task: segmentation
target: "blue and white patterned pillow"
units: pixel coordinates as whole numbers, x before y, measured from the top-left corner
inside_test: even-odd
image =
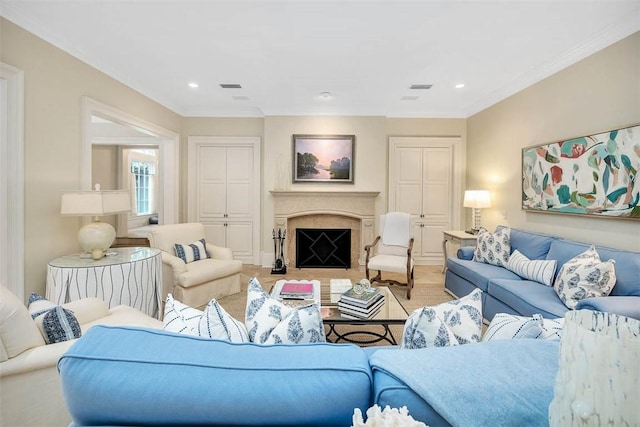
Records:
[[[170,332],[178,333],[188,335],[199,336],[198,328],[200,320],[204,312],[202,311],[191,307],[173,298],[172,294],[168,294],[165,303],[163,322],[163,329]]]
[[[405,323],[402,341],[400,347],[407,349],[450,346],[478,342],[480,341],[482,329],[482,303],[481,299],[482,293],[481,289],[476,289],[466,296],[458,300],[448,302],[432,307],[425,307],[414,310]]]
[[[510,228],[506,227],[500,227],[493,233],[489,233],[486,229],[481,228],[478,234],[476,246],[474,253],[474,261],[486,263],[499,266],[506,268],[509,259],[511,247],[510,246]]]
[[[183,260],[186,263],[188,263],[202,259],[211,258],[206,250],[206,243],[205,239],[201,239],[197,241],[190,244],[183,244],[175,243],[174,246],[176,256]]]
[[[552,282],[557,264],[557,260],[531,260],[521,253],[516,248],[509,258],[506,268],[523,278],[541,283],[547,286],[552,286]]]
[[[587,250],[566,262],[562,267],[559,272],[554,283],[554,289],[564,304],[570,309],[574,309],[579,301],[586,298],[608,296],[616,283],[615,264],[615,260],[609,260],[602,263],[599,256],[593,244]]]
[[[292,344],[322,342],[326,341],[321,313],[319,305],[315,303],[293,308],[287,306],[281,302],[270,297],[260,284],[256,277],[249,280],[245,321],[250,341],[259,344],[269,344],[288,343]]]
[[[237,343],[242,342],[249,342],[248,332],[244,324],[238,321],[228,314],[220,304],[213,298],[208,304],[202,315],[198,326],[199,336],[226,340]]]
[[[38,294],[34,292],[30,296],[28,302],[28,310],[39,329],[46,343],[50,344],[67,341],[81,337],[82,333],[80,325],[72,311],[55,304]]]
[[[497,313],[492,320],[482,338],[483,341],[530,338],[534,339],[539,338],[542,334],[542,318],[538,313],[532,317],[523,317],[505,313]]]

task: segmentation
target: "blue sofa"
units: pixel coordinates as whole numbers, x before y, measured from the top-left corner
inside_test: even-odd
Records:
[[[459,250],[456,257],[449,257],[446,261],[445,289],[458,298],[478,288],[483,291],[483,315],[486,321],[490,321],[497,313],[508,313],[517,315],[528,316],[538,313],[547,318],[563,317],[568,310],[559,298],[553,288],[537,282],[524,279],[505,268],[473,261],[473,248],[465,247]],[[640,319],[640,253],[596,246],[596,250],[603,261],[615,259],[616,284],[608,297],[590,298],[581,301],[575,309],[589,309],[614,313],[633,318]],[[552,259],[557,261],[556,275],[564,263],[587,249],[590,245],[540,233],[537,233],[511,228],[511,251],[518,250],[528,258],[534,260]]]
[[[74,344],[58,363],[65,402],[75,426],[168,425],[276,425],[351,426],[354,407],[364,412],[374,404],[399,408],[405,405],[413,417],[433,427],[456,425],[545,425],[558,365],[558,342],[539,340],[492,341],[453,347],[401,350],[396,347],[378,347],[362,349],[350,344],[259,345],[250,343],[237,344],[143,328],[95,326]]]

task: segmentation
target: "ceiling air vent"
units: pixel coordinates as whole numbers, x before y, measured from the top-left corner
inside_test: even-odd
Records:
[[[410,86],[410,89],[420,89],[424,90],[427,89],[431,89],[433,85],[429,84],[414,84]]]
[[[232,99],[239,101],[247,101],[251,99],[247,96],[233,96]]]
[[[220,84],[221,87],[225,89],[238,89],[242,88],[240,84]]]
[[[415,101],[419,99],[419,97],[417,96],[402,96],[401,99],[403,101]]]

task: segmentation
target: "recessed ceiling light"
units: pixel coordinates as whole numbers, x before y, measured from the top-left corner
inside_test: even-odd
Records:
[[[190,82],[189,84],[188,82],[188,86],[191,88],[197,88],[199,87],[198,83],[194,82]]]
[[[328,99],[332,97],[332,94],[330,92],[326,91],[319,94],[322,99]]]
[[[456,84],[455,87],[456,89],[460,89],[465,87],[465,84],[463,83],[458,83],[460,84]]]
[[[433,85],[429,84],[412,84],[410,87],[410,89],[420,89],[424,90],[427,89],[431,89]]]

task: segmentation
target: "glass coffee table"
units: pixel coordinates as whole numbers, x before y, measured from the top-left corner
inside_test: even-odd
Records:
[[[386,286],[373,286],[383,293],[385,300],[379,312],[371,318],[364,319],[343,318],[338,308],[338,302],[342,293],[347,288],[337,283],[332,286],[331,279],[314,279],[313,282],[320,284],[320,305],[323,322],[327,327],[326,336],[328,342],[348,342],[356,344],[372,344],[385,341],[393,345],[398,345],[389,326],[394,325],[404,325],[408,317],[408,313],[393,293]],[[284,303],[290,306],[295,306],[309,304],[315,300],[283,300]],[[376,331],[376,326],[381,327],[381,332]],[[276,284],[273,289],[278,289]]]

